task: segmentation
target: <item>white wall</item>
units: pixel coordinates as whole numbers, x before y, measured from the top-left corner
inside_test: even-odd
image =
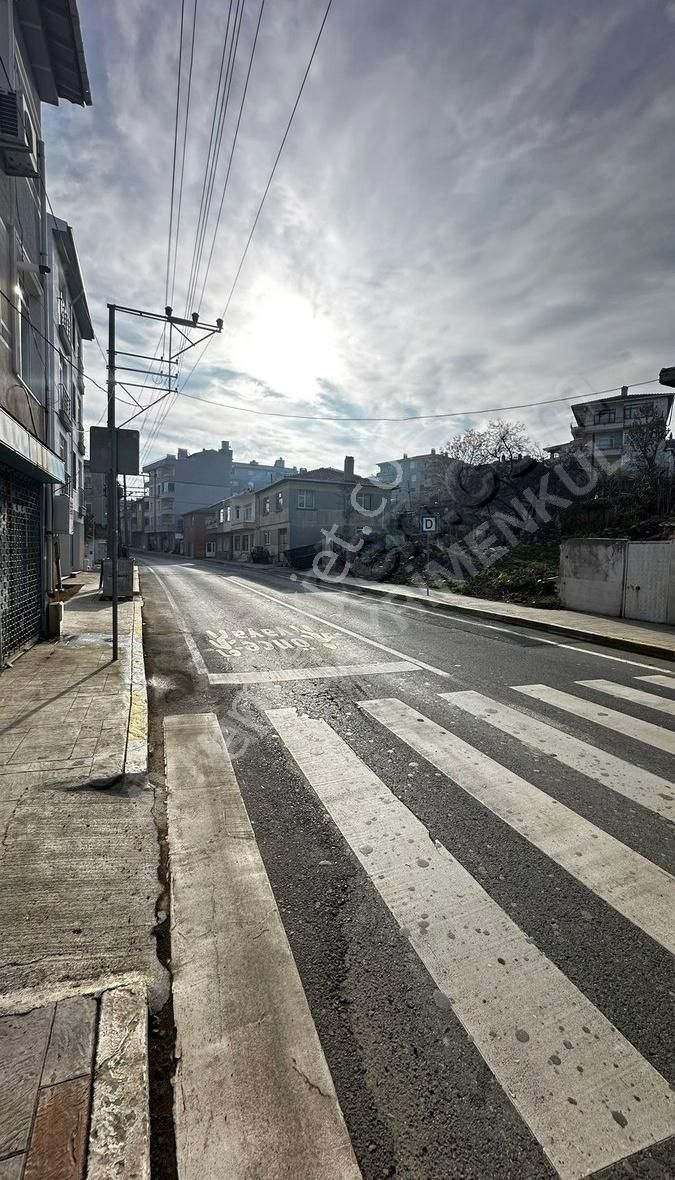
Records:
[[[561,603],[565,608],[611,616],[620,616],[622,611],[626,539],[575,538],[561,543],[560,562],[559,595]]]

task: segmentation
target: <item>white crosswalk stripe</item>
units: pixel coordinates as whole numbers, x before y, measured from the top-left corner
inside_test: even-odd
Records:
[[[546,956],[441,844],[432,841],[426,828],[326,723],[286,708],[267,711],[273,726],[424,964],[435,983],[563,1180],[578,1180],[675,1133],[675,1099],[665,1079]]]
[[[603,679],[593,679],[577,681],[580,686],[589,688],[608,695],[673,716],[675,716],[675,700],[665,698],[654,693],[643,691],[630,685]]]
[[[639,680],[675,691],[675,676],[656,674],[637,677],[635,678]]]
[[[643,721],[554,688],[541,684],[512,686],[516,691],[536,700],[549,704],[576,716],[582,718],[646,744],[669,753],[675,753],[675,734],[649,722]]]
[[[485,721],[502,732],[510,735],[541,754],[554,758],[574,770],[612,790],[675,822],[675,786],[666,779],[651,773],[537,719],[474,691],[464,691],[446,695],[452,704]]]
[[[669,950],[675,954],[675,879],[649,861],[548,795],[398,699],[391,698],[360,702],[362,708],[510,826],[565,869],[574,877]],[[452,704],[454,694],[440,694]]]

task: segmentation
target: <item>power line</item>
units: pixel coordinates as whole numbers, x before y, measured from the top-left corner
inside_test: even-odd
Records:
[[[194,279],[194,272],[202,228],[206,196],[211,176],[216,142],[221,134],[223,107],[231,58],[232,44],[230,37],[230,27],[235,0],[229,0],[219,71],[213,106],[209,141],[202,185],[195,237],[186,293],[185,313],[188,314]],[[225,67],[228,45],[230,53]],[[223,87],[223,72],[225,68],[225,84]]]
[[[182,67],[183,35],[184,29],[185,0],[181,0],[178,68],[177,75],[176,103],[173,152],[172,175],[167,253],[165,292],[165,305],[168,305],[169,285],[169,280],[171,265],[171,250],[173,234],[173,214],[174,210],[177,152],[180,102]]]
[[[294,104],[256,214],[238,267],[236,272],[223,314],[222,319],[226,317],[235,290],[253,237],[287,139],[308,78],[329,13],[332,6],[333,0],[328,0],[327,6]]]
[[[210,270],[221,218],[240,127],[251,73],[266,0],[261,0],[260,8],[245,81],[236,125],[217,216],[205,273],[202,284],[196,311],[201,312],[201,307]]]
[[[181,170],[179,189],[179,196],[176,235],[176,244],[174,254],[172,279],[170,296],[168,302],[173,304],[177,259],[179,248],[180,225],[184,178],[186,149],[190,110],[195,41],[197,21],[198,0],[194,0],[193,21],[187,91],[185,123],[183,138]]]
[[[323,32],[332,4],[333,0],[329,0],[311,53],[283,136],[264,190],[235,275],[222,316],[223,321],[228,311],[252,241],[263,208],[300,102]],[[197,359],[181,388],[184,389],[204,355],[210,342],[208,340],[205,348]]]
[[[477,408],[430,414],[422,414],[399,416],[331,416],[304,414],[295,414],[278,411],[252,409],[244,405],[219,402],[193,394],[187,394],[182,390],[178,393],[186,398],[220,408],[258,416],[307,421],[334,422],[402,422],[432,420],[460,417],[470,417],[480,414],[500,414],[514,410],[579,401],[579,394],[496,407]],[[586,398],[597,397],[620,391],[624,387],[620,386],[589,393]],[[647,380],[633,383],[627,388],[636,388],[647,385],[658,383],[658,377]]]

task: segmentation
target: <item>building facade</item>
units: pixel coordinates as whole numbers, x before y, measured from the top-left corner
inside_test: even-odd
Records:
[[[381,495],[386,498],[387,506],[380,523],[389,524],[398,515],[419,507],[432,507],[443,499],[446,492],[447,475],[449,462],[448,457],[432,448],[430,452],[409,456],[406,452],[399,459],[380,462],[374,480],[382,486]]]
[[[598,455],[617,463],[629,470],[634,459],[631,432],[634,428],[655,421],[662,423],[663,437],[665,443],[668,423],[672,409],[674,394],[663,390],[648,394],[629,395],[628,387],[624,386],[618,395],[575,403],[571,408],[573,416],[571,424],[572,441],[544,448],[553,460],[577,449],[582,449],[592,462],[597,462]],[[672,465],[672,448],[663,446],[663,464]]]
[[[179,448],[176,456],[168,455],[163,459],[145,465],[142,470],[147,477],[147,490],[151,505],[148,533],[148,548],[166,552],[184,552],[183,524],[186,514],[239,493],[266,486],[286,475],[295,473],[297,468],[287,468],[282,457],[269,466],[252,460],[248,463],[235,461],[229,442],[224,440],[218,449],[207,449],[191,454],[185,448]]]
[[[93,340],[94,334],[71,226],[49,214],[48,221],[48,259],[50,271],[47,286],[47,307],[50,326],[50,339],[58,343],[58,349],[46,349],[49,383],[53,394],[49,402],[50,421],[48,425],[51,448],[63,459],[65,481],[56,491],[54,530],[54,560],[64,576],[82,567],[84,559],[84,470],[85,438],[83,413],[84,385],[84,357],[83,342]],[[57,525],[65,520],[68,529],[58,532]]]
[[[382,500],[379,489],[368,480],[354,475],[352,458],[347,457],[343,470],[327,467],[300,472],[255,491],[228,498],[205,511],[206,535],[206,556],[222,560],[247,561],[259,559],[276,563],[311,564],[313,554],[323,547],[339,544],[331,535],[349,542],[359,528],[370,525],[373,513]]]
[[[66,486],[66,467],[63,457],[55,450],[50,407],[55,393],[46,356],[52,347],[59,349],[59,340],[53,340],[48,305],[50,278],[44,147],[41,134],[41,104],[58,105],[61,98],[82,106],[91,103],[76,0],[24,3],[0,0],[0,55],[8,73],[0,85],[2,104],[0,118],[0,666],[9,655],[38,638],[46,624],[48,594],[53,582],[53,489]]]

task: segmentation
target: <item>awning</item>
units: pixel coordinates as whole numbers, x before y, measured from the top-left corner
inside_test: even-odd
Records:
[[[18,0],[17,11],[28,54],[41,101],[58,106],[59,97],[80,105],[91,105],[91,96],[76,0]]]
[[[0,407],[0,461],[14,467],[29,477],[44,483],[55,483],[60,484],[65,482],[65,466],[63,460]]]

